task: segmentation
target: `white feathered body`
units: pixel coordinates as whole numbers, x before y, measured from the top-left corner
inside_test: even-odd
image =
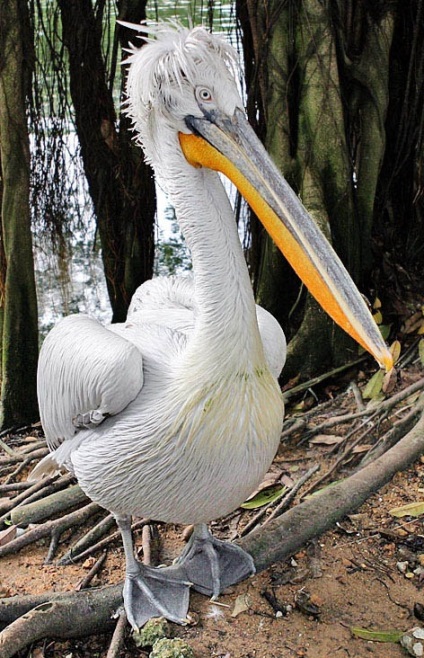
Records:
[[[208,169],[192,167],[183,157],[177,132],[186,130],[183,117],[199,109],[192,94],[196,80],[211,85],[230,116],[241,103],[229,64],[229,47],[203,30],[179,31],[134,54],[129,81],[130,113],[141,136],[142,144],[159,178],[167,188],[192,256],[194,279],[156,279],[141,286],[134,296],[126,323],[106,328],[82,315],[63,320],[47,338],[41,350],[38,381],[41,418],[49,446],[54,452],[50,460],[68,466],[90,498],[117,514],[131,514],[168,522],[191,523],[207,522],[231,511],[246,499],[259,484],[278,447],[283,417],[283,402],[277,379],[285,358],[285,338],[279,326],[267,312],[256,308],[232,210],[218,175]],[[88,413],[95,426],[83,428]]]
[[[231,358],[227,364],[205,350],[199,366],[187,367],[187,356],[193,331],[193,314],[187,297],[187,307],[179,307],[172,298],[168,307],[160,307],[170,300],[161,296],[172,285],[177,292],[181,287],[192,288],[191,279],[156,279],[141,287],[134,297],[127,323],[106,328],[84,315],[72,316],[61,321],[45,340],[40,356],[39,377],[39,395],[41,416],[52,458],[75,473],[81,486],[92,499],[115,513],[143,516],[169,522],[191,523],[206,522],[231,511],[247,498],[260,482],[277,449],[282,421],[282,401],[277,383],[267,364],[253,369],[235,369]],[[272,317],[261,309],[257,312],[268,336],[272,336],[268,351],[274,363],[284,356],[284,342],[281,331]],[[94,409],[107,417],[97,428],[75,428],[73,418]]]

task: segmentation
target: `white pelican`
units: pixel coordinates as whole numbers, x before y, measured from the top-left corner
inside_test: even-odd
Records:
[[[164,616],[180,624],[186,621],[190,587],[216,598],[225,587],[255,572],[252,558],[238,547],[215,540],[205,525],[239,506],[259,484],[277,450],[283,418],[283,403],[277,379],[285,358],[285,337],[274,319],[255,304],[234,218],[217,169],[232,179],[325,310],[383,364],[390,368],[392,358],[350,277],[297,198],[276,169],[246,121],[235,79],[236,54],[224,41],[201,28],[187,29],[166,24],[157,27],[146,45],[130,54],[127,110],[134,123],[137,138],[162,185],[167,189],[192,256],[194,279],[157,279],[145,284],[136,292],[125,324],[105,327],[83,314],[65,318],[48,335],[41,350],[38,377],[40,413],[51,454],[35,470],[34,477],[59,464],[73,471],[86,495],[113,512],[121,530],[126,559],[124,603],[131,626],[140,628],[151,616]],[[195,526],[194,534],[179,560],[172,566],[154,569],[141,565],[134,557],[130,526],[130,515]]]

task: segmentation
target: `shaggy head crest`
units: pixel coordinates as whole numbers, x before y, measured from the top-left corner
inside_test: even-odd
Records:
[[[147,43],[139,49],[132,46],[129,56],[124,63],[130,64],[127,80],[125,110],[128,116],[132,119],[137,139],[145,150],[148,160],[154,161],[154,149],[152,143],[160,119],[162,130],[166,121],[179,130],[187,130],[184,123],[184,117],[188,114],[199,114],[199,108],[195,100],[195,88],[202,85],[224,91],[227,84],[235,90],[238,67],[237,53],[222,37],[211,34],[202,27],[187,29],[176,23],[167,22],[153,25],[135,25],[124,23],[125,27],[130,27],[147,35],[142,37]]]

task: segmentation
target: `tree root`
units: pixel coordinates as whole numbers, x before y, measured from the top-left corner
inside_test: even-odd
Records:
[[[58,541],[62,533],[66,530],[72,527],[77,527],[90,517],[103,509],[95,503],[91,503],[82,508],[55,520],[48,521],[24,534],[1,547],[0,548],[0,557],[4,556],[17,551],[31,543],[47,536],[51,536],[51,542],[46,562],[48,562],[52,559]]]
[[[45,637],[66,638],[80,637],[107,631],[113,628],[115,623],[112,617],[116,610],[122,603],[122,584],[103,588],[63,594],[49,593],[39,596],[26,596],[0,600],[0,625],[9,624],[0,634],[0,655],[4,658],[11,658],[21,649],[29,644]]]

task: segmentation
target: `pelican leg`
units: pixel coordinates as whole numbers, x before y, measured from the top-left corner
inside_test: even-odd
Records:
[[[186,547],[176,563],[180,567],[184,569],[185,576],[192,584],[193,589],[214,599],[228,587],[235,584],[251,575],[256,571],[253,559],[249,554],[236,545],[218,540],[212,536],[206,524],[199,524],[194,527],[193,533]]]
[[[117,524],[121,532],[126,560],[126,575],[123,592],[124,605],[128,620],[134,629],[140,629],[151,617],[162,617],[179,624],[186,624],[189,601],[189,592],[191,584],[184,577],[184,571],[177,566],[153,568],[142,564],[135,558],[132,539],[130,517],[116,517]]]

